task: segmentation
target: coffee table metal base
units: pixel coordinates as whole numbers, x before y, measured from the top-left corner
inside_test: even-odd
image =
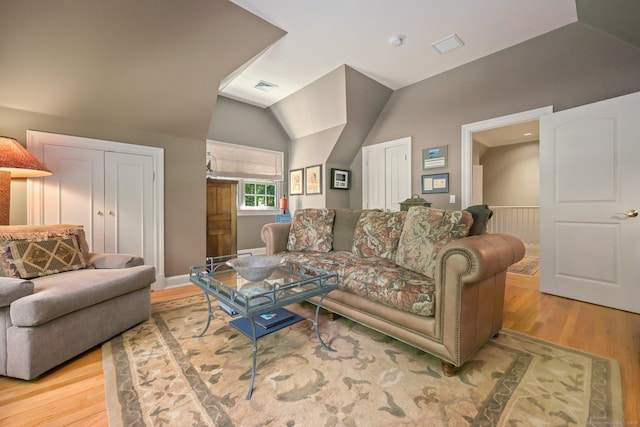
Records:
[[[245,318],[241,318],[231,321],[230,324],[252,340],[253,344],[252,367],[249,389],[245,400],[250,400],[254,386],[257,363],[257,340],[262,337],[268,335],[286,327],[290,326],[303,320],[311,321],[315,330],[318,341],[327,351],[336,352],[324,342],[320,334],[319,329],[318,317],[322,302],[327,294],[323,294],[316,307],[315,314],[315,318],[305,318],[296,314],[292,319],[270,328],[263,331],[256,328],[256,324],[253,317]],[[214,314],[215,310],[219,310],[231,315],[219,306],[212,306],[210,296],[207,292],[203,292],[206,298],[208,306],[208,317],[207,322],[202,332],[193,338],[200,338],[205,334],[209,327]],[[250,327],[249,331],[246,331],[237,324],[241,322],[248,322]]]

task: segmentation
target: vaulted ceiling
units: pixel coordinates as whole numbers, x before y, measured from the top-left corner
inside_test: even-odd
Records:
[[[226,0],[190,0],[186,2],[171,0],[0,0],[0,106],[72,119],[204,140],[209,128],[221,80],[283,35],[284,31]]]
[[[394,3],[383,0],[268,0],[190,0],[186,2],[175,0],[0,0],[0,107],[202,140],[206,138],[221,82],[224,94],[231,96],[234,85],[244,81],[252,84],[257,77],[279,84],[286,97],[343,64],[388,87],[395,89],[520,42],[578,19],[637,46],[640,39],[640,2],[633,0],[606,2],[599,0],[488,0],[480,7],[476,0],[433,1],[429,0],[400,0]],[[429,44],[456,32],[466,45],[445,55],[438,54]],[[390,46],[387,40],[394,34],[405,35],[405,43],[398,47]],[[246,101],[257,104],[273,102],[249,97]],[[346,51],[360,56],[344,56]]]

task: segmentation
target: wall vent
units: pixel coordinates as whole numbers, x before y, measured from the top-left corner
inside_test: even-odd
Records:
[[[267,92],[269,92],[277,87],[277,85],[261,80],[254,85],[254,88]]]

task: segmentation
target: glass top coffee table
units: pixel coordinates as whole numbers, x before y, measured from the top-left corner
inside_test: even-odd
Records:
[[[208,306],[208,318],[205,328],[198,337],[203,336],[207,331],[216,309],[222,310],[232,316],[243,316],[229,323],[253,341],[253,355],[251,379],[246,400],[251,398],[256,373],[257,339],[305,319],[300,315],[290,312],[282,307],[317,296],[321,297],[317,305],[314,319],[306,319],[312,321],[318,341],[326,350],[333,351],[321,338],[318,326],[318,315],[323,300],[328,293],[338,288],[338,277],[336,273],[315,268],[291,261],[284,261],[265,281],[253,282],[245,279],[225,264],[227,261],[242,256],[251,256],[250,254],[206,258],[206,264],[190,267],[190,281],[199,287],[204,293]],[[212,306],[210,296],[218,300],[218,306]]]

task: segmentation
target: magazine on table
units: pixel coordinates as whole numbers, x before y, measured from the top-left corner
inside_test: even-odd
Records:
[[[280,308],[275,310],[264,313],[254,318],[255,323],[264,328],[267,329],[271,328],[289,320],[294,317],[294,313],[290,312],[290,311],[283,308]]]

